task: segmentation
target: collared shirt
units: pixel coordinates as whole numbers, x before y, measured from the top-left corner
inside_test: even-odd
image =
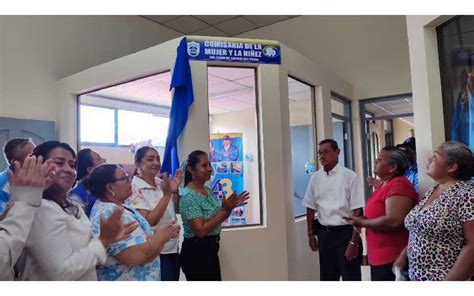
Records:
[[[122,216],[122,223],[127,224],[132,222],[136,222],[140,225],[130,235],[123,239],[107,246],[107,261],[97,266],[97,276],[99,281],[120,281],[124,280],[143,281],[158,281],[161,279],[160,260],[159,255],[150,262],[139,265],[126,265],[122,263],[115,258],[116,255],[131,247],[146,243],[147,237],[154,234],[153,229],[143,216],[136,210],[124,204],[124,210]],[[91,214],[92,227],[94,236],[99,238],[100,234],[100,227],[101,217],[106,218],[110,216],[118,206],[112,203],[97,200],[94,205]]]
[[[0,217],[5,211],[8,203],[10,199],[9,186],[8,171],[10,171],[10,168],[7,168],[6,170],[0,173]]]
[[[152,186],[142,179],[136,176],[134,176],[132,180],[132,195],[124,203],[138,210],[142,209],[149,211],[153,210],[163,197],[163,192],[161,189],[161,179],[155,177],[155,181],[158,187]],[[162,216],[157,224],[159,228],[166,225],[171,222],[177,222],[177,219],[175,211],[175,206],[173,201],[171,198]],[[167,254],[178,253],[179,237],[176,237],[166,242],[160,254]]]
[[[414,164],[407,168],[407,169],[404,175],[412,183],[415,188],[417,192],[419,192],[418,175],[417,164]]]
[[[344,217],[352,216],[352,210],[364,207],[365,201],[361,183],[357,175],[352,171],[339,164],[337,164],[331,171],[327,172],[321,169],[312,175],[308,184],[305,196],[303,200],[303,205],[316,211],[317,218],[322,225],[329,226],[339,226],[348,224]]]

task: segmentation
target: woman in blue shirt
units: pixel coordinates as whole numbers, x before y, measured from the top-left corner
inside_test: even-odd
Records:
[[[179,207],[183,222],[184,238],[180,255],[180,264],[185,275],[188,281],[203,280],[221,281],[220,265],[218,256],[221,227],[221,223],[227,219],[234,208],[239,206],[249,198],[249,193],[245,191],[237,196],[234,192],[229,198],[223,200],[222,206],[213,195],[210,189],[204,184],[211,179],[212,169],[208,156],[205,152],[197,150],[192,152],[188,157],[185,173],[185,187],[181,190],[180,207]]]
[[[93,225],[93,235],[100,236],[100,223],[106,218],[117,208],[124,207],[122,221],[126,223],[137,222],[140,226],[126,238],[107,246],[107,259],[105,263],[97,267],[97,279],[110,281],[123,280],[131,280],[144,281],[161,279],[160,262],[159,255],[165,243],[179,234],[179,226],[171,223],[159,229],[153,229],[150,225],[137,210],[122,203],[132,194],[131,180],[124,170],[116,165],[106,164],[95,168],[85,182],[87,189],[98,198],[92,209],[90,218]]]
[[[71,191],[71,198],[75,199],[81,206],[85,212],[88,217],[89,217],[92,208],[97,199],[96,197],[88,192],[87,191],[84,185],[84,180],[90,173],[94,168],[102,164],[106,163],[106,159],[102,158],[98,153],[88,148],[79,151],[77,155],[77,184],[75,188]]]

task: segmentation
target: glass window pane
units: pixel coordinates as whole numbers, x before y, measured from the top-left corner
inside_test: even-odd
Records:
[[[124,110],[118,110],[118,145],[128,145],[140,142],[151,141],[152,146],[159,146],[164,147],[166,142],[167,133],[169,124],[169,118],[141,112],[128,111]]]
[[[306,214],[306,209],[302,204],[303,198],[312,173],[316,170],[315,147],[314,139],[315,133],[313,110],[313,97],[314,91],[313,87],[288,76],[289,102],[289,110],[292,159],[292,165],[293,187],[294,191],[293,196],[294,217]]]
[[[469,130],[469,126],[473,119],[474,109],[474,88],[473,90],[474,81],[474,16],[470,15],[455,18],[437,28],[441,79],[442,85],[443,107],[446,140],[452,140],[462,142],[474,149],[474,141]]]
[[[114,130],[115,126],[114,121],[114,110],[112,109],[89,106],[84,105],[80,105],[80,141],[83,142],[108,143],[114,144]]]
[[[211,179],[211,185],[216,198],[220,200],[228,196],[234,191],[239,193],[245,190],[249,192],[251,196],[247,205],[235,209],[229,219],[224,222],[223,226],[250,225],[256,225],[261,224],[261,213],[259,149],[255,79],[255,70],[251,68],[208,67],[208,74],[209,124],[210,130],[210,157],[213,168],[213,175]]]

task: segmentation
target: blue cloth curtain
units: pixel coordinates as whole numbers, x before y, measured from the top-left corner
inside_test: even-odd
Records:
[[[170,90],[174,88],[174,92],[172,102],[170,114],[170,120],[166,143],[161,170],[161,172],[166,172],[169,174],[174,174],[179,167],[177,140],[183,131],[188,119],[188,110],[194,100],[192,80],[191,72],[187,50],[187,42],[185,37],[180,42],[177,51],[177,55],[170,87]]]

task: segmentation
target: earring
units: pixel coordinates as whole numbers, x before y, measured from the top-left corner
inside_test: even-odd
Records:
[[[112,198],[115,197],[115,192],[112,192]]]

